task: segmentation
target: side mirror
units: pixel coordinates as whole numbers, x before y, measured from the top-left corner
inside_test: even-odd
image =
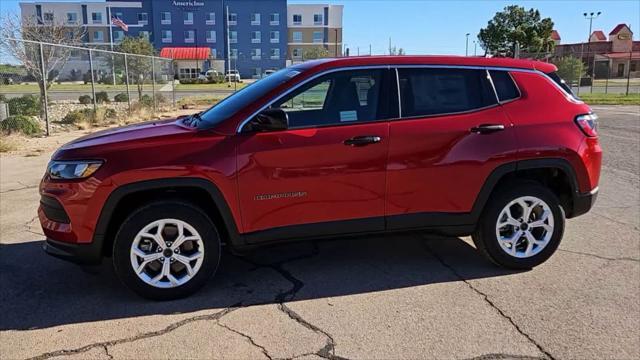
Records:
[[[286,130],[288,127],[288,115],[284,110],[277,108],[274,109],[266,109],[257,114],[247,125],[248,126],[244,128],[248,131],[269,131]]]

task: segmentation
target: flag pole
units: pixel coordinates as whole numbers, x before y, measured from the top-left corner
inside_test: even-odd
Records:
[[[114,49],[113,38],[112,20],[111,7],[110,5],[107,5],[108,19],[109,32],[110,40],[110,50],[113,52]],[[115,66],[115,60],[113,54],[113,53],[111,53],[112,75],[113,86],[114,85],[116,85]]]

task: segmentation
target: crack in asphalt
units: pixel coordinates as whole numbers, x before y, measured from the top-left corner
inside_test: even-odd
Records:
[[[570,253],[578,255],[580,255],[592,257],[608,261],[625,261],[640,262],[640,259],[633,258],[629,257],[607,257],[595,254],[583,252],[569,250],[563,249],[558,249],[558,251]]]
[[[602,214],[596,211],[593,211],[593,214],[597,216],[599,216],[606,219],[618,224],[628,226],[635,230],[640,230],[640,228],[637,226],[633,224],[621,221]]]
[[[107,345],[103,345],[103,349],[105,353],[108,357],[110,359],[114,359],[114,357],[109,353]]]
[[[13,189],[2,191],[0,191],[0,194],[3,194],[17,191],[21,191],[21,190],[37,188],[40,185],[33,185],[31,186],[25,186],[21,188]]]
[[[218,320],[217,325],[218,325],[224,328],[245,338],[254,346],[260,349],[263,354],[269,359],[272,360],[273,358],[268,352],[266,348],[265,347],[258,344],[254,341],[252,337],[239,331],[219,322]]]
[[[524,355],[517,355],[501,353],[491,353],[489,354],[485,354],[478,356],[466,359],[467,360],[484,360],[505,359],[529,360],[541,360],[546,358]]]
[[[542,353],[549,359],[554,360],[554,356],[549,353],[543,346],[536,341],[519,326],[516,322],[494,303],[489,299],[488,295],[476,288],[451,265],[446,262],[443,258],[434,251],[431,248],[428,244],[428,240],[424,239],[423,243],[426,251],[442,264],[445,267],[449,270],[472,290],[482,297],[486,303],[499,313],[498,314],[509,322],[516,330],[516,331],[522,335],[538,348],[538,350]]]
[[[272,269],[292,284],[292,287],[286,291],[282,291],[275,296],[275,300],[278,304],[278,309],[286,314],[290,318],[306,328],[316,333],[323,335],[327,339],[325,346],[320,349],[315,353],[311,353],[326,359],[339,360],[346,358],[335,355],[335,348],[336,342],[331,334],[315,325],[311,324],[290,308],[285,305],[285,302],[293,300],[298,292],[305,285],[304,282],[297,278],[288,270],[283,267],[283,265],[289,263],[300,260],[316,257],[319,253],[318,243],[314,241],[312,244],[313,248],[310,253],[296,256],[276,262],[266,264],[255,262],[247,258],[235,255],[236,257],[258,268],[264,267]]]
[[[114,340],[94,343],[75,349],[66,349],[49,352],[30,358],[30,360],[40,360],[58,356],[66,356],[80,354],[95,348],[103,348],[112,359],[112,357],[108,352],[107,347],[134,342],[140,340],[164,335],[192,322],[201,321],[218,320],[220,319],[229,313],[236,310],[241,307],[241,303],[233,305],[213,314],[201,315],[187,318],[171,324],[163,329],[155,331],[143,333],[130,337]]]

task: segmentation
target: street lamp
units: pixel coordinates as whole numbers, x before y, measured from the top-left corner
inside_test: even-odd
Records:
[[[466,33],[466,41],[465,52],[465,56],[468,56],[468,42],[470,33]]]
[[[473,41],[474,47],[474,57],[477,56],[477,41],[475,40]]]
[[[590,41],[592,30],[592,24],[594,19],[598,17],[602,13],[599,11],[596,13],[592,12],[588,13],[583,13],[584,18],[589,20],[589,30],[587,42],[587,61],[589,60],[590,50]],[[595,75],[595,53],[593,63],[591,77],[591,88],[590,90],[592,93],[593,89],[593,83]]]

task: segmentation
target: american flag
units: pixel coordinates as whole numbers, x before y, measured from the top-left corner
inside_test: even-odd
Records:
[[[128,31],[128,25],[126,25],[123,21],[118,18],[114,16],[114,17],[111,18],[112,24],[113,24],[119,27],[125,31],[125,32]]]

